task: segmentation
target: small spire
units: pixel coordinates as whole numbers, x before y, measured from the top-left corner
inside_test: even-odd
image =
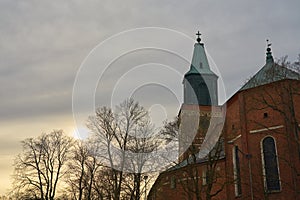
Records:
[[[200,44],[201,40],[200,36],[201,34],[199,31],[196,33],[197,37],[196,41]]]
[[[268,39],[266,40],[267,44],[267,50],[266,48],[267,51],[266,56],[267,54],[266,59],[266,63],[271,63],[272,62],[273,64],[274,61],[271,50],[271,45],[272,45],[269,41]]]

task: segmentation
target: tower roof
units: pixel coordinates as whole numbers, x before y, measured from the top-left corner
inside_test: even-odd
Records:
[[[279,65],[275,63],[272,55],[271,48],[270,49],[271,44],[268,44],[268,46],[266,56],[266,64],[251,78],[250,79],[239,91],[245,90],[251,88],[257,87],[258,86],[263,85],[281,80],[287,79],[300,80],[300,74],[292,70],[287,68],[284,66]]]
[[[201,39],[199,37],[200,34],[198,33],[197,43],[195,43],[194,48],[193,56],[192,61],[190,68],[190,70],[184,75],[197,74],[210,74],[215,75],[215,74],[210,68],[206,54],[203,43],[200,43]]]

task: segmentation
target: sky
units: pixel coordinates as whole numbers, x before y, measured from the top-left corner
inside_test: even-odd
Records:
[[[283,1],[279,0],[249,1],[229,0],[225,1],[207,0],[195,0],[185,1],[173,0],[131,1],[87,0],[83,1],[79,0],[42,1],[36,0],[0,0],[0,196],[9,190],[12,172],[13,159],[21,150],[20,140],[30,137],[35,137],[45,132],[49,132],[55,129],[62,129],[70,136],[83,137],[75,133],[76,127],[84,130],[84,121],[94,107],[116,104],[123,98],[133,96],[152,113],[153,120],[158,122],[176,115],[182,102],[182,74],[189,70],[189,63],[192,57],[194,39],[198,30],[202,33],[201,37],[214,69],[220,80],[223,93],[222,103],[231,96],[244,84],[247,79],[261,68],[265,62],[266,39],[271,40],[273,55],[276,59],[288,54],[290,60],[295,61],[300,51],[300,14],[299,10],[300,4],[298,0]]]

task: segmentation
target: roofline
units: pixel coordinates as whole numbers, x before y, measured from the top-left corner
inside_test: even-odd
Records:
[[[256,87],[247,88],[242,90],[239,90],[230,97],[224,104],[226,104],[230,102],[234,97],[240,93],[248,91],[254,89],[265,86],[270,85],[275,83],[275,84],[280,82],[289,81],[300,81],[300,80],[293,79],[289,78],[287,78],[279,80],[264,84],[256,86]]]

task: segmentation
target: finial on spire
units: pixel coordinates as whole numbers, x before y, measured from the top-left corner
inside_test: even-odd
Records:
[[[271,45],[273,44],[269,43],[269,39],[266,39],[267,45],[267,52],[271,52]]]
[[[197,37],[197,42],[200,43],[201,42],[201,38],[200,37],[201,33],[199,31],[196,33]]]
[[[268,39],[266,40],[267,44],[267,50],[266,48],[267,51],[266,56],[267,54],[266,58],[266,62],[269,63],[273,63],[274,61],[271,50],[271,45],[272,45],[269,41]]]

